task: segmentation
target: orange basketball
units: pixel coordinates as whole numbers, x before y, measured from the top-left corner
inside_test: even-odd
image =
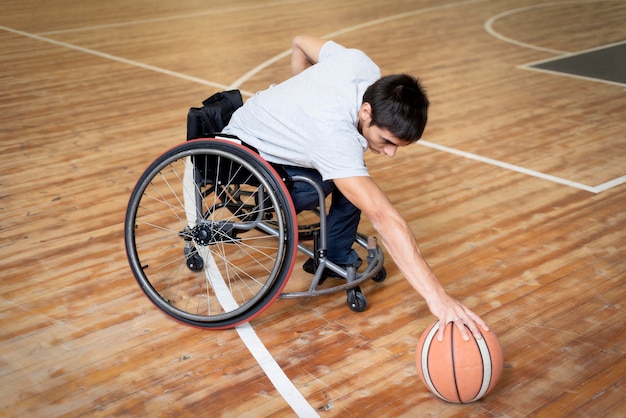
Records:
[[[431,392],[448,402],[459,403],[467,403],[475,401],[481,398],[491,391],[500,377],[503,367],[503,352],[497,337],[492,331],[488,332],[481,331],[483,340],[476,340],[470,332],[470,341],[464,341],[459,330],[452,322],[447,324],[443,340],[438,342],[437,335],[439,324],[438,320],[426,330],[421,336],[417,346],[416,357],[416,363],[421,379]]]

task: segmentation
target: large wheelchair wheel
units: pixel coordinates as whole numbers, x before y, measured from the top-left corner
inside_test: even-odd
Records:
[[[230,328],[251,320],[269,306],[281,293],[292,271],[297,251],[298,230],[295,211],[285,185],[273,168],[257,154],[241,145],[223,139],[197,139],[178,145],[155,160],[142,175],[131,195],[125,219],[125,246],[131,269],[141,288],[152,302],[171,317],[191,325],[213,329]]]

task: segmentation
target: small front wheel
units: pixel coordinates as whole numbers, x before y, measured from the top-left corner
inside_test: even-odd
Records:
[[[372,278],[373,281],[378,282],[383,282],[386,278],[387,277],[387,273],[385,267],[383,266],[379,272],[373,277]]]
[[[357,287],[347,290],[347,302],[348,306],[352,311],[357,312],[364,312],[367,306],[367,301],[360,288],[357,285]]]
[[[203,270],[204,266],[204,261],[198,252],[195,247],[186,247],[184,251],[187,266],[191,272],[199,272]]]

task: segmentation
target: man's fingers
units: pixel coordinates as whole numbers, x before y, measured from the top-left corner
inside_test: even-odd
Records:
[[[488,333],[489,329],[485,322],[479,317],[471,312],[463,312],[462,316],[457,316],[444,322],[443,320],[439,320],[439,329],[437,335],[438,341],[442,341],[444,337],[445,331],[447,324],[452,322],[458,329],[463,339],[467,342],[470,338],[470,331],[476,340],[484,338],[479,328],[484,328],[482,329]]]

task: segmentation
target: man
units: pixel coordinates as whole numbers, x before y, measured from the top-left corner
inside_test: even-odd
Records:
[[[327,194],[333,192],[332,202],[327,219],[328,235],[328,259],[334,263],[359,265],[358,257],[352,248],[361,213],[365,214],[382,238],[382,243],[410,284],[425,298],[430,310],[441,321],[439,340],[443,337],[444,324],[455,322],[465,339],[469,338],[464,323],[476,337],[480,338],[479,326],[488,331],[486,324],[473,312],[447,294],[422,256],[415,238],[408,225],[383,192],[369,175],[363,159],[365,150],[393,157],[399,147],[415,142],[421,137],[426,123],[428,101],[417,79],[407,75],[394,75],[380,78],[380,69],[363,52],[343,47],[334,42],[308,36],[297,36],[292,43],[292,67],[293,77],[254,96],[235,112],[224,132],[235,135],[258,150],[263,157],[273,163],[283,165],[289,175],[304,174],[317,178]],[[317,196],[310,185],[296,183],[291,192],[297,210],[311,209],[317,205]]]

